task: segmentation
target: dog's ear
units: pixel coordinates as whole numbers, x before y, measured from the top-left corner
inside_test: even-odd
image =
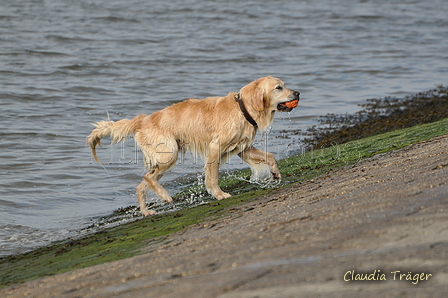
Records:
[[[264,109],[264,94],[263,90],[259,87],[258,81],[255,81],[243,87],[240,91],[241,99],[246,103],[250,104],[252,108],[258,111],[263,111]]]

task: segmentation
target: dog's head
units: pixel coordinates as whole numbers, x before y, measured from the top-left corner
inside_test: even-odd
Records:
[[[285,87],[284,82],[277,78],[269,76],[267,77],[263,77],[243,87],[240,91],[241,97],[246,106],[248,106],[257,111],[269,111],[273,112],[277,111],[284,112],[289,112],[298,105],[300,93]]]

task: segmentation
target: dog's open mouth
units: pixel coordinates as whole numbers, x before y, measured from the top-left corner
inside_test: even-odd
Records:
[[[298,106],[299,101],[300,100],[297,99],[293,100],[286,102],[279,103],[277,107],[277,110],[283,112],[289,112],[293,109]]]

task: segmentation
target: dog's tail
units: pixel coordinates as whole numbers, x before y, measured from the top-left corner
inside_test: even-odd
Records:
[[[137,128],[137,123],[136,118],[132,119],[124,119],[116,122],[114,121],[102,121],[92,124],[96,127],[92,132],[87,138],[87,142],[91,149],[92,154],[95,160],[101,165],[96,153],[96,147],[97,145],[101,147],[101,138],[105,137],[110,135],[112,139],[112,144],[122,141],[136,132]]]

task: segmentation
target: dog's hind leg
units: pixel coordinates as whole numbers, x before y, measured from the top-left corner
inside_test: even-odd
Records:
[[[143,216],[148,216],[156,214],[157,212],[153,210],[148,210],[146,204],[146,194],[149,189],[149,186],[146,180],[143,180],[139,185],[136,190],[138,199],[139,206]]]
[[[151,190],[154,192],[166,203],[171,203],[173,200],[167,191],[162,186],[159,181],[163,174],[171,168],[176,163],[178,155],[178,148],[176,142],[166,142],[164,143],[160,143],[156,146],[152,147],[150,153],[154,157],[152,165],[148,173],[144,175],[144,179],[137,188],[137,195],[140,208],[141,211],[144,216],[154,215],[156,212],[153,210],[148,210],[146,206],[146,191]],[[143,151],[146,148],[142,148]]]

